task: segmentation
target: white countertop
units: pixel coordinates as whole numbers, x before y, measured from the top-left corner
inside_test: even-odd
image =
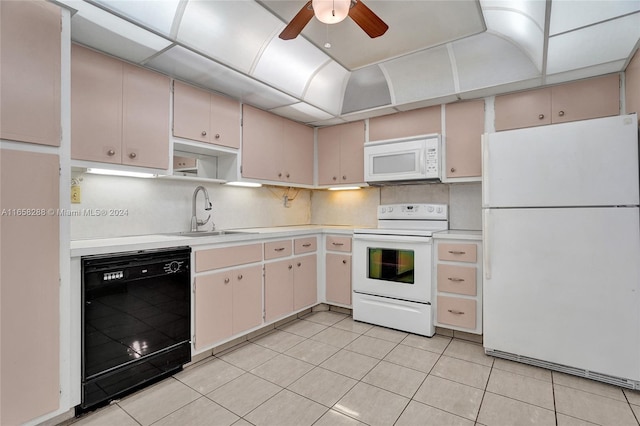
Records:
[[[477,240],[482,241],[482,231],[476,230],[446,230],[444,231],[440,231],[433,234],[433,239],[460,239]]]
[[[299,225],[275,227],[233,229],[242,232],[222,235],[192,237],[175,234],[157,234],[119,237],[75,240],[71,241],[71,257],[132,251],[184,246],[197,246],[241,242],[269,238],[288,238],[311,233],[334,233],[351,235],[356,226],[322,225]]]

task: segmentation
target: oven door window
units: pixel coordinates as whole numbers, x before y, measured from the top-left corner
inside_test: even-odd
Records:
[[[415,256],[413,250],[378,248],[368,248],[368,278],[373,279],[409,284],[414,284],[415,273],[414,262]]]

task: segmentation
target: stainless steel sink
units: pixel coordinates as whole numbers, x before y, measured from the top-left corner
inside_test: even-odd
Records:
[[[200,237],[215,236],[219,236],[235,234],[239,234],[252,233],[244,231],[224,230],[216,230],[214,231],[190,231],[180,232],[174,235],[184,236],[189,237]]]

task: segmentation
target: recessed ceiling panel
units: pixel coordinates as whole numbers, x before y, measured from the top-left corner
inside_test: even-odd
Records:
[[[402,104],[424,99],[435,98],[455,93],[455,88],[452,68],[447,48],[443,46],[422,51],[380,64],[389,79],[392,98],[394,104]]]
[[[543,31],[545,26],[546,2],[537,0],[480,0],[483,13],[492,10],[502,10],[520,14],[529,18]]]
[[[298,102],[295,98],[286,95],[272,88],[234,71],[209,59],[188,50],[182,47],[176,46],[159,55],[148,62],[147,66],[184,81],[193,83],[228,95],[241,101],[263,109],[270,109]]]
[[[171,30],[180,0],[138,0],[134,1],[130,0],[94,0],[98,3],[125,16],[133,21],[138,22],[147,27],[157,31],[167,36],[171,36]]]
[[[330,58],[302,37],[291,40],[283,40],[275,36],[261,54],[255,68],[251,74],[260,80],[301,98],[310,79],[319,68],[330,60]]]
[[[540,76],[540,72],[528,56],[521,50],[513,44],[506,40],[493,34],[487,33],[458,41],[452,44],[459,81],[459,92],[465,92],[512,82],[531,79]]]
[[[354,70],[372,64],[418,51],[482,32],[485,28],[478,0],[438,1],[364,0],[365,4],[384,21],[390,26],[387,32],[378,38],[371,39],[352,19],[348,18],[337,24],[330,25],[322,24],[314,17],[307,25],[301,34],[323,50],[326,42],[330,40],[331,48],[324,51],[347,69]],[[285,22],[289,22],[305,2],[270,0],[262,2]]]
[[[605,22],[549,38],[547,69],[547,74],[553,74],[624,59],[629,56],[640,38],[640,14],[633,14],[625,17]]]
[[[525,52],[540,71],[542,70],[544,39],[544,27],[539,27],[537,23],[527,15],[514,11],[502,9],[493,10],[485,10],[484,14],[488,30],[490,32],[499,34],[511,40]],[[537,2],[544,6],[545,2]]]
[[[373,65],[353,72],[350,77],[345,92],[342,113],[344,114],[362,110],[369,109],[391,104],[390,92],[387,81],[381,69],[378,65]]]
[[[283,26],[282,22],[254,1],[242,1],[189,1],[184,12],[179,28],[177,37],[179,41],[205,54],[230,66],[248,74],[251,70],[260,52],[271,38],[277,29]]]
[[[550,32],[551,36],[578,28],[607,20],[633,12],[640,11],[640,1],[636,0],[581,0],[565,1],[554,0],[551,7]]]
[[[350,73],[334,61],[330,61],[325,65],[312,77],[306,90],[303,99],[307,102],[318,107],[337,115],[340,113],[344,92]]]
[[[71,22],[71,32],[72,40],[90,47],[134,63],[139,63],[171,44],[169,40],[149,32],[123,19],[117,17],[97,7],[83,1],[63,1],[63,3],[78,11],[73,16]]]

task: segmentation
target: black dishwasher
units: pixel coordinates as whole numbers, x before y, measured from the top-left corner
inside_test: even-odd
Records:
[[[191,359],[190,344],[190,310],[191,306],[190,273],[190,247],[174,248],[82,257],[82,401],[77,411],[82,413],[176,372]]]

